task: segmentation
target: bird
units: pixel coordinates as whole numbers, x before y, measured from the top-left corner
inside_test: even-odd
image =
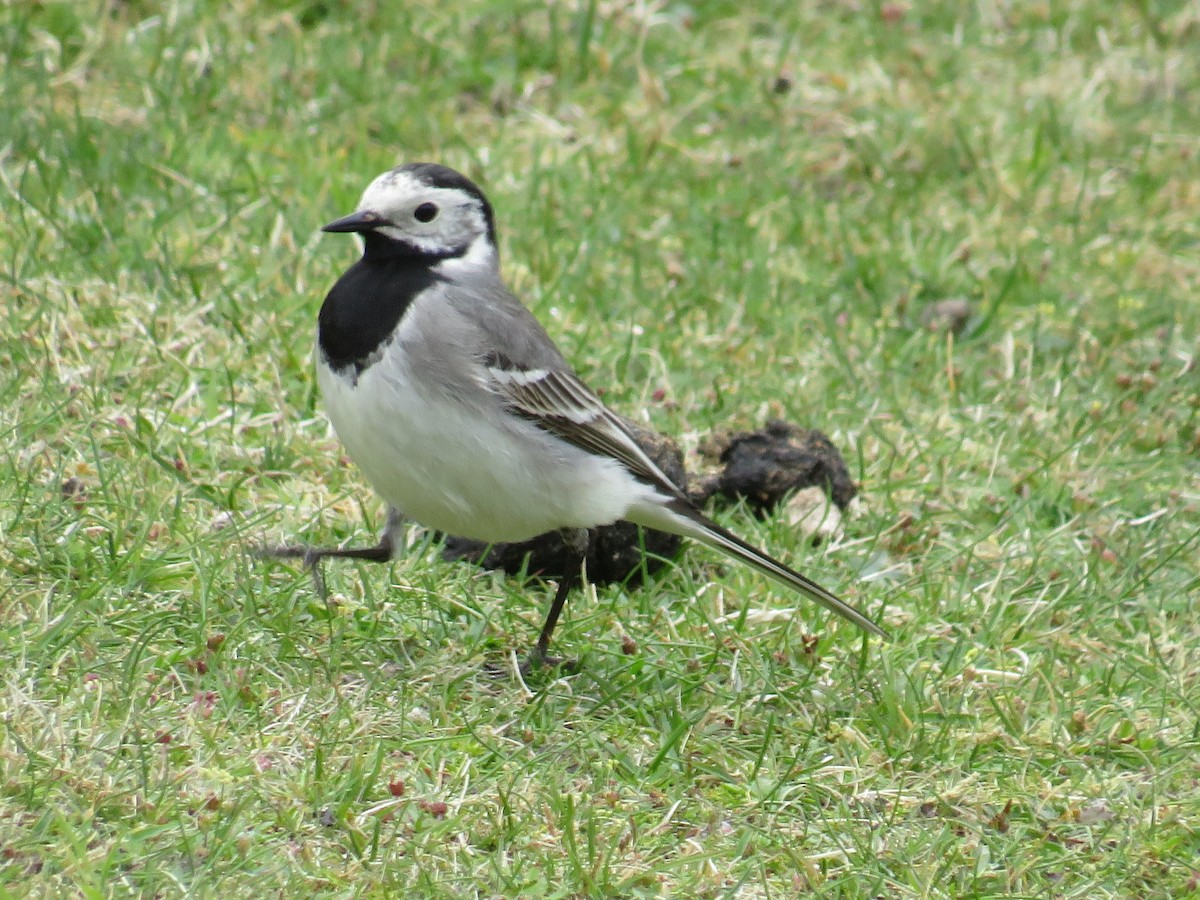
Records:
[[[369,182],[354,212],[323,226],[324,233],[354,233],[362,239],[362,257],[336,281],[317,316],[315,368],[326,412],[348,455],[388,507],[388,520],[378,546],[359,548],[278,547],[271,556],[304,558],[309,564],[331,557],[386,561],[393,557],[405,523],[485,542],[518,542],[558,530],[578,562],[559,583],[539,635],[523,669],[562,663],[548,652],[551,638],[569,592],[580,577],[590,529],[620,520],[694,539],[744,563],[876,636],[889,637],[877,623],[812,580],[708,518],[641,448],[628,427],[575,372],[536,317],[508,288],[501,274],[494,208],[478,185],[460,172],[437,163],[413,162],[390,169]]]

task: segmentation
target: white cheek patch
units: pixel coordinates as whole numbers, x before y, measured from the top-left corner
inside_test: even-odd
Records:
[[[425,234],[391,225],[374,228],[376,233],[421,252],[433,256],[442,256],[453,251],[457,245],[456,235],[449,236],[432,230]],[[461,262],[466,256],[471,255],[479,241],[475,240],[464,254],[444,260],[438,264],[439,271],[445,263]],[[473,258],[480,261],[472,264],[477,265],[495,257],[486,246],[483,252]]]
[[[435,271],[445,276],[452,276],[474,270],[495,268],[497,262],[495,250],[485,233],[474,239],[466,252],[458,256],[441,260],[434,267]]]

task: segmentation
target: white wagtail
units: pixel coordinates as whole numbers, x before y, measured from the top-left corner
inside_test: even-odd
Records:
[[[742,561],[871,632],[886,637],[878,625],[804,575],[769,556],[707,518],[641,449],[624,423],[578,378],[538,321],[509,291],[500,274],[493,209],[478,186],[461,174],[438,164],[416,163],[392,169],[369,183],[354,213],[325,225],[323,231],[360,234],[364,255],[332,288],[319,312],[316,357],[318,379],[330,420],[351,457],[389,506],[389,522],[378,547],[325,550],[280,547],[276,555],[303,555],[310,563],[328,556],[383,560],[391,558],[400,524],[408,518],[430,529],[487,542],[517,542],[560,529],[583,561],[588,529],[621,519],[698,540]],[[529,663],[552,662],[547,652],[551,634],[576,576],[562,578]]]

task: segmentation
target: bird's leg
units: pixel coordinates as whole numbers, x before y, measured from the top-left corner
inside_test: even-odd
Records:
[[[300,559],[311,570],[318,594],[325,597],[324,580],[317,565],[323,560],[329,558],[356,559],[373,562],[389,562],[397,552],[405,549],[405,539],[402,531],[405,520],[403,513],[389,506],[387,520],[377,545],[371,547],[321,548],[304,545],[283,545],[261,548],[260,555],[265,558],[282,559]]]
[[[564,660],[549,655],[548,650],[551,637],[571,589],[579,583],[590,543],[590,533],[585,529],[564,529],[561,534],[571,556],[560,580],[553,600],[535,646],[521,670],[527,672],[542,666],[557,666],[562,664]]]

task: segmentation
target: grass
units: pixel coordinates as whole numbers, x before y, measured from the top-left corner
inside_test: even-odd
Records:
[[[0,892],[32,896],[599,896],[1176,897],[1198,890],[1200,442],[1199,14],[1191,3],[871,4],[402,3],[44,3],[3,5],[0,105],[0,289],[5,299],[0,432]],[[693,446],[713,428],[754,427],[773,414],[830,433],[862,484],[862,505],[834,546],[807,551],[785,525],[724,512],[726,524],[785,555],[886,621],[898,640],[883,645],[695,547],[648,590],[599,589],[571,599],[556,645],[584,662],[579,675],[496,682],[481,667],[532,642],[547,598],[546,588],[442,563],[427,543],[391,567],[329,566],[330,602],[320,601],[304,571],[251,556],[260,540],[370,541],[382,513],[325,424],[310,368],[313,320],[323,294],[355,252],[316,227],[350,210],[366,180],[398,160],[438,159],[476,176],[497,205],[507,277],[610,403]],[[958,337],[922,328],[923,310],[942,299],[968,299],[975,313]]]

